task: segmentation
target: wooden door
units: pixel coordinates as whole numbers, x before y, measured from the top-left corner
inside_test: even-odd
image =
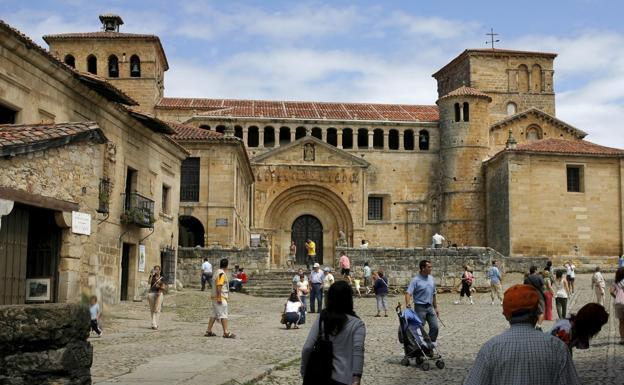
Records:
[[[292,239],[294,240],[297,247],[296,259],[298,264],[305,264],[307,252],[305,247],[305,243],[308,238],[315,242],[316,246],[316,254],[318,263],[322,263],[323,259],[323,230],[321,222],[315,217],[311,215],[304,215],[299,217],[293,222],[292,229]]]
[[[16,205],[10,214],[2,218],[0,225],[0,305],[19,304],[25,303],[25,289],[27,265],[29,216],[28,210],[20,206]]]

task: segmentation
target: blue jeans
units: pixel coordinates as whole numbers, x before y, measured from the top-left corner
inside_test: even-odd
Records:
[[[318,283],[313,283],[312,285],[312,289],[310,299],[310,310],[313,314],[316,311],[315,306],[316,302],[318,305],[318,311],[320,312],[322,309],[322,301],[323,297],[322,288],[322,284]]]
[[[428,305],[414,304],[414,310],[417,314],[423,323],[423,325],[428,322],[429,328],[428,334],[432,342],[436,342],[439,330],[438,321],[435,311],[432,305]]]
[[[209,288],[212,288],[212,282],[211,284],[212,278],[212,273],[207,273],[203,272],[201,278],[201,290],[204,291],[205,289],[206,284],[208,284]]]

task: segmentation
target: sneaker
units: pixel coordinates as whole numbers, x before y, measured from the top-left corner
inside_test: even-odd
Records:
[[[452,302],[457,305],[462,303],[461,302],[460,300],[455,300],[457,301]]]
[[[470,304],[473,305],[474,303],[475,302],[471,299],[473,298],[470,299]]]

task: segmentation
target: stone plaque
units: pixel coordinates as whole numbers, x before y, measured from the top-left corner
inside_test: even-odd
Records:
[[[226,218],[217,218],[216,221],[216,226],[219,227],[227,227],[228,225],[228,219]]]
[[[91,231],[91,215],[87,213],[78,212],[72,211],[72,232],[76,234],[90,235]]]

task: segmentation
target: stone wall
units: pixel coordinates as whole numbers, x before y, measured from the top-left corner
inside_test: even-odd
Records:
[[[87,307],[75,304],[47,304],[43,305],[22,305],[0,306],[0,383],[12,385],[33,384],[91,384],[91,375],[90,370],[93,355],[92,346],[87,340],[89,333],[89,312]]]
[[[229,262],[229,268],[233,268],[237,264],[245,269],[248,274],[255,272],[262,272],[269,269],[269,250],[265,248],[227,249],[217,247],[201,248],[194,248],[178,247],[177,271],[176,278],[185,286],[199,286],[201,273],[200,272],[203,259],[207,258],[215,270],[218,268],[220,259],[224,258],[228,258]]]

